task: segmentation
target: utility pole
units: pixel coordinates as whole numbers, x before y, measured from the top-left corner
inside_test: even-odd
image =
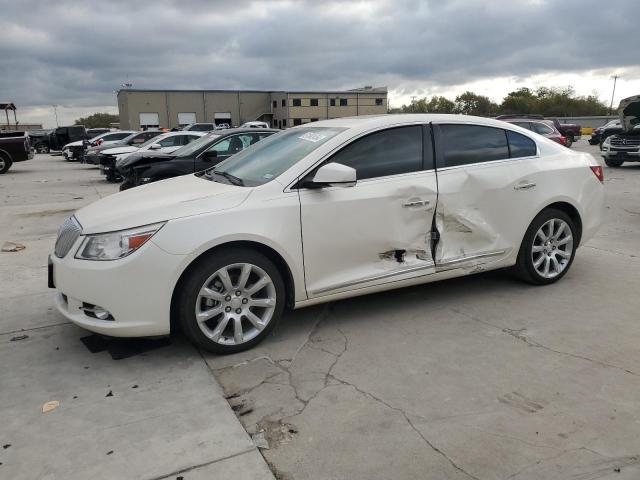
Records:
[[[53,104],[52,107],[53,107],[56,121],[56,126],[59,127],[57,111],[57,106],[59,105]]]
[[[614,80],[613,89],[610,106],[609,113],[611,116],[613,112],[613,105],[617,80],[619,77],[620,76],[616,74],[609,78],[613,78]]]

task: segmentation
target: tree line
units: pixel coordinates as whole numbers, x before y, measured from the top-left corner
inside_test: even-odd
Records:
[[[563,117],[609,115],[608,106],[598,99],[597,95],[577,96],[572,87],[540,87],[534,90],[524,87],[506,94],[501,103],[495,103],[485,96],[469,91],[463,93],[451,100],[443,96],[426,97],[414,100],[408,105],[390,109],[388,113],[447,113],[462,114],[491,117],[503,114],[540,114],[546,117]]]
[[[84,117],[75,120],[74,125],[82,125],[88,128],[109,128],[111,123],[119,123],[119,116],[114,114],[106,113],[94,113],[94,114]]]

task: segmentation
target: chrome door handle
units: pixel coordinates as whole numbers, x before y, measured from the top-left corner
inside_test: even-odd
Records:
[[[531,189],[536,187],[536,184],[534,183],[522,183],[515,186],[514,187],[515,190],[526,190]]]
[[[415,201],[410,201],[403,204],[403,207],[412,207],[425,206],[429,204],[431,202],[424,200],[417,200]]]

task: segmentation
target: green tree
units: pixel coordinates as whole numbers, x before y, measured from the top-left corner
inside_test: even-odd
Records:
[[[111,123],[119,123],[119,116],[117,115],[106,113],[95,113],[86,117],[82,117],[74,121],[74,125],[83,125],[87,128],[108,128]]]
[[[468,91],[456,97],[455,102],[455,112],[468,115],[487,116],[495,115],[498,111],[498,105],[491,101],[488,97],[480,95]]]

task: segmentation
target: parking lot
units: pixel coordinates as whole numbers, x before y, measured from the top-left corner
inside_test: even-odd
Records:
[[[580,248],[570,272],[557,284],[538,288],[516,281],[507,272],[492,272],[312,307],[287,314],[271,337],[252,350],[223,358],[198,351],[179,336],[169,344],[116,361],[105,351],[93,353],[79,340],[89,334],[70,324],[55,311],[46,283],[47,261],[59,224],[77,208],[117,191],[117,185],[106,183],[95,167],[65,162],[61,157],[39,155],[0,177],[0,243],[16,251],[0,253],[0,407],[0,478],[92,478],[177,478],[267,478],[292,479],[587,479],[640,477],[640,350],[637,345],[640,332],[640,164],[605,170],[607,221],[596,237]],[[597,149],[581,139],[573,148],[598,155]],[[53,401],[53,410],[43,413],[44,404]]]

